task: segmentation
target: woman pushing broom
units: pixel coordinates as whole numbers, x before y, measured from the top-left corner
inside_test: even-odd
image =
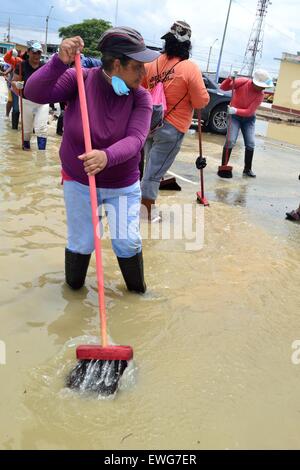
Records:
[[[101,239],[98,233],[98,206],[103,205],[107,215],[113,247],[128,289],[134,291],[144,293],[146,289],[144,278],[141,239],[139,229],[139,219],[141,195],[139,177],[140,152],[148,134],[152,112],[152,102],[150,94],[139,86],[145,74],[144,63],[155,59],[158,54],[146,48],[142,36],[131,28],[120,27],[107,30],[99,39],[99,49],[102,53],[102,67],[83,71],[79,55],[84,45],[81,37],[74,37],[63,41],[58,54],[45,66],[45,70],[28,82],[27,93],[35,102],[46,103],[63,101],[68,103],[65,119],[65,130],[60,151],[68,230],[68,241],[65,253],[66,281],[72,289],[79,289],[84,283],[91,254],[95,247],[101,336],[101,345],[90,344],[80,345],[76,348],[77,364],[65,381],[68,387],[82,391],[92,391],[105,396],[114,394],[118,388],[119,380],[133,356],[132,347],[109,344],[106,326],[106,315],[101,247]],[[75,71],[67,66],[75,61]]]
[[[80,112],[78,90],[75,70],[68,65],[74,62],[76,53],[81,52],[84,47],[83,40],[79,36],[63,40],[57,54],[42,68],[30,77],[26,85],[26,97],[37,103],[68,102],[64,118],[65,129],[60,150],[64,196],[66,209],[68,236],[65,252],[65,272],[67,284],[73,289],[80,289],[84,283],[91,255],[94,249],[94,242],[88,181],[89,175],[95,175],[98,200],[98,205],[103,205],[108,219],[113,249],[115,253],[128,290],[144,293],[146,289],[143,266],[142,247],[139,225],[140,202],[141,196],[139,177],[140,153],[148,134],[152,112],[152,102],[150,93],[140,86],[145,74],[144,63],[153,61],[158,57],[157,53],[147,48],[141,35],[133,29],[125,27],[108,29],[100,38],[98,47],[102,55],[102,67],[83,70],[92,144],[92,151],[86,154]]]

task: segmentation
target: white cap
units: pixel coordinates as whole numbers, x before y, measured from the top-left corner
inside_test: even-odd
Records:
[[[43,52],[43,49],[41,43],[39,41],[31,40],[27,42],[27,46],[28,50],[32,50],[34,52]]]
[[[257,69],[254,73],[253,78],[253,82],[256,86],[264,88],[270,88],[274,86],[273,82],[269,74],[266,70],[261,69]]]

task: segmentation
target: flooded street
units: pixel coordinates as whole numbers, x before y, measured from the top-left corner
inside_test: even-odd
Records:
[[[73,292],[64,283],[64,253],[66,229],[58,152],[61,138],[55,135],[55,121],[50,124],[47,151],[37,151],[34,137],[31,152],[21,151],[21,133],[10,130],[10,123],[4,119],[5,103],[0,104],[0,279],[0,340],[6,344],[6,365],[0,365],[0,449],[253,449],[299,448],[300,405],[299,400],[300,366],[292,363],[292,343],[300,337],[300,225],[285,221],[285,212],[296,208],[300,201],[300,154],[299,127],[293,127],[289,144],[275,138],[274,124],[263,122],[257,124],[257,146],[253,164],[257,179],[243,179],[243,147],[241,139],[232,153],[233,180],[221,180],[216,176],[224,138],[205,132],[203,148],[209,162],[205,172],[206,194],[211,206],[205,209],[204,248],[198,251],[184,251],[181,241],[144,240],[145,275],[149,291],[143,296],[127,292],[109,241],[103,241],[103,253],[109,336],[115,343],[132,345],[134,352],[134,362],[126,372],[120,391],[114,400],[102,400],[78,395],[64,388],[65,377],[75,364],[76,344],[99,337],[97,285],[94,258],[89,268],[86,285],[81,291]],[[182,192],[161,191],[159,204],[194,203],[198,177],[194,162],[198,154],[197,134],[188,134],[171,171],[188,181],[177,180],[182,187]]]

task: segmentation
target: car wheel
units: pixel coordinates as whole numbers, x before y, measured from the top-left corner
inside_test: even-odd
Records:
[[[211,111],[209,121],[209,127],[212,132],[225,135],[227,131],[227,104],[223,104],[218,106],[217,106]]]

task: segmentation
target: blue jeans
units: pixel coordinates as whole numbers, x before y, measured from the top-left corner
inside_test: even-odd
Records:
[[[12,95],[13,107],[13,112],[19,112],[19,96],[12,91],[14,90],[11,90]]]
[[[256,116],[246,117],[242,117],[235,115],[231,115],[231,123],[227,132],[226,140],[224,148],[228,147],[228,148],[232,149],[236,143],[238,136],[240,130],[241,130],[244,140],[246,150],[254,150],[255,146],[255,126]]]
[[[163,126],[155,131],[152,137],[148,138],[144,147],[146,162],[146,167],[141,184],[143,198],[148,199],[155,200],[158,194],[160,182],[173,163],[180,149],[184,135],[172,125],[165,120]]]
[[[103,206],[107,217],[113,249],[117,257],[128,258],[140,253],[142,249],[142,245],[139,226],[140,203],[141,197],[140,183],[139,181],[130,186],[122,188],[97,188],[98,207],[100,224],[103,216],[102,211]],[[67,247],[72,252],[83,254],[89,254],[93,252],[94,248],[94,237],[91,213],[91,208],[89,186],[81,184],[75,181],[64,181],[63,185],[67,219],[68,236]]]

